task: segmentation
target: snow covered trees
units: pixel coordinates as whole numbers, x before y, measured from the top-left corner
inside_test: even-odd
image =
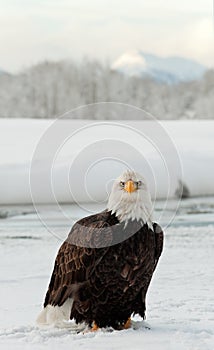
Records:
[[[142,108],[151,113],[158,119],[193,119],[198,118],[203,119],[212,119],[214,116],[214,70],[208,71],[200,81],[195,81],[173,85],[162,84],[148,78],[144,79],[137,77],[127,77],[115,71],[111,70],[110,65],[84,59],[81,63],[78,64],[71,61],[49,62],[43,62],[23,71],[16,75],[4,74],[0,74],[0,117],[35,118],[53,118],[60,115],[69,110],[86,104],[98,102],[120,102],[130,104]],[[114,115],[102,116],[88,116],[95,119],[102,118],[114,119]]]

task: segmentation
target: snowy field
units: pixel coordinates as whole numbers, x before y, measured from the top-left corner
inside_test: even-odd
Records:
[[[214,121],[170,121],[152,122],[148,121],[100,122],[81,120],[61,120],[56,123],[50,120],[6,119],[0,121],[0,203],[7,204],[31,203],[31,197],[29,179],[31,168],[31,188],[35,202],[52,203],[60,202],[62,203],[100,201],[106,202],[111,185],[109,181],[117,176],[130,166],[146,177],[153,198],[159,198],[173,197],[180,179],[188,186],[191,196],[214,195],[214,183],[213,179],[214,169]]]
[[[0,289],[0,350],[36,349],[128,349],[165,350],[214,350],[214,299],[213,295],[214,249],[214,121],[164,121],[155,125],[143,122],[104,123],[76,120],[61,121],[53,131],[51,120],[9,120],[0,120],[0,252],[1,256]],[[136,317],[133,321],[131,329],[122,331],[111,331],[100,330],[95,333],[77,333],[73,328],[64,330],[48,328],[40,330],[35,324],[35,320],[41,308],[57,251],[73,223],[79,218],[104,208],[109,191],[105,186],[108,181],[121,173],[126,164],[130,165],[147,177],[153,200],[156,196],[155,207],[155,217],[165,230],[165,244],[163,253],[149,289],[147,301],[147,323]],[[181,177],[190,190],[191,198],[180,202],[172,197]],[[29,176],[33,158],[34,169],[33,188],[33,196],[37,203],[37,215],[32,204],[29,181]],[[158,152],[152,143],[157,140]],[[40,138],[48,131],[48,138]],[[114,161],[124,156],[123,162]],[[72,204],[76,199],[80,206]],[[50,175],[51,168],[51,186],[49,189]]]
[[[0,348],[4,350],[33,349],[39,350],[48,349],[137,349],[160,350],[213,350],[214,344],[214,301],[213,292],[214,256],[213,252],[214,246],[214,197],[206,197],[183,200],[172,224],[165,231],[165,245],[163,253],[148,293],[147,304],[147,319],[146,324],[150,329],[137,316],[133,321],[132,328],[128,330],[109,332],[100,329],[97,333],[76,334],[73,329],[38,329],[35,324],[35,320],[40,310],[51,272],[55,255],[61,242],[43,227],[42,223],[38,219],[31,206],[1,206],[0,235],[1,270],[0,281],[1,285],[0,294]],[[60,235],[61,239],[65,237],[69,229],[67,222],[57,218],[55,207],[51,206],[44,206],[43,211]],[[75,220],[85,214],[81,210],[72,205],[64,205],[64,211],[71,212]],[[162,205],[161,201],[156,203],[155,217]],[[168,214],[166,211],[163,220],[167,221]],[[101,209],[93,207],[93,211]],[[7,218],[2,217],[7,213]],[[174,205],[172,200],[171,207]]]

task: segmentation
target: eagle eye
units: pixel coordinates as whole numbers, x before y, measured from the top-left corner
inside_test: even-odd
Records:
[[[138,188],[139,187],[142,185],[142,181],[139,181],[136,183]]]
[[[125,182],[121,181],[120,182],[120,186],[123,187],[125,186]]]

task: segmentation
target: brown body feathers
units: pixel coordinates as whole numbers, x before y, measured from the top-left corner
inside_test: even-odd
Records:
[[[163,248],[163,233],[160,227],[154,223],[152,231],[147,224],[141,224],[136,221],[131,221],[126,224],[119,222],[116,216],[109,211],[105,211],[80,220],[74,225],[67,239],[60,248],[56,258],[53,272],[46,296],[44,305],[62,306],[68,298],[72,298],[73,302],[70,317],[78,323],[83,321],[90,325],[94,322],[100,327],[110,326],[118,330],[134,312],[145,318],[145,304],[146,294],[154,271]]]

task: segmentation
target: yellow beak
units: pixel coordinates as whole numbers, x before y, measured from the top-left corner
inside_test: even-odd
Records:
[[[136,186],[134,182],[131,180],[130,180],[126,182],[124,187],[125,191],[128,191],[126,192],[131,193],[135,191],[136,190]]]

